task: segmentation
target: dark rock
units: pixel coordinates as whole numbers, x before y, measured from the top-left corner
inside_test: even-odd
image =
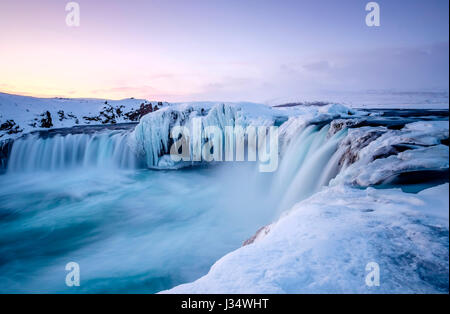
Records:
[[[61,121],[68,118],[65,117],[65,114],[63,110],[59,110],[57,113],[59,117],[59,121]]]
[[[267,235],[270,231],[270,227],[268,226],[264,226],[257,230],[257,231],[252,237],[243,242],[242,246],[245,246],[253,243],[259,236],[263,235]]]
[[[6,169],[8,159],[12,148],[13,142],[13,140],[7,139],[9,140],[0,141],[0,169]]]
[[[117,116],[120,117],[121,117],[123,113],[122,109],[125,108],[122,104],[121,106],[120,106],[115,109],[116,113]]]
[[[131,121],[139,121],[139,119],[143,116],[147,114],[155,111],[159,109],[157,105],[153,107],[151,103],[148,104],[142,103],[139,109],[130,111],[130,112],[124,114],[127,119]],[[161,102],[157,103],[162,106]]]
[[[373,141],[386,132],[379,130],[371,130],[359,138],[354,141],[344,141],[341,145],[347,146],[344,153],[339,161],[339,165],[341,168],[344,164],[349,165],[355,163],[359,158],[358,154],[360,150],[368,145]]]
[[[393,155],[396,155],[401,152],[417,148],[416,146],[403,144],[395,144],[391,146],[382,147],[382,151],[377,151],[373,156],[373,160],[381,159],[386,158]]]
[[[378,185],[388,184],[391,186],[401,186],[417,184],[424,184],[424,183],[436,185],[444,184],[449,182],[449,169],[441,169],[439,170],[418,170],[410,171],[394,174],[390,177],[386,178],[380,182],[377,182]]]
[[[0,125],[0,130],[10,130],[15,124],[16,123],[12,120],[7,120],[6,122]]]
[[[87,121],[99,121],[101,120],[100,117],[96,116],[93,117],[83,116],[83,119]]]
[[[314,102],[301,102],[289,103],[273,106],[276,107],[288,107],[305,106],[325,106],[330,104],[331,103],[320,101],[316,101]]]
[[[331,121],[329,130],[327,136],[330,137],[332,136],[341,130],[345,128],[358,127],[362,122],[362,120],[358,119],[338,119]]]
[[[23,131],[23,129],[19,129],[21,128],[16,124],[14,120],[7,120],[6,122],[0,125],[0,131],[6,131],[7,134],[15,134],[19,133]],[[0,135],[1,138],[4,135]]]
[[[100,119],[103,125],[104,124],[115,124],[116,122],[116,116],[114,112],[114,108],[111,106],[107,107],[105,106],[101,112],[100,110]]]
[[[52,119],[51,115],[49,111],[44,112],[46,113],[41,114],[42,119],[40,121],[40,127],[45,128],[49,128],[53,127]]]

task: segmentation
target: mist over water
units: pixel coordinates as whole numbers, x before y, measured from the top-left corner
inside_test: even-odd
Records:
[[[254,170],[252,166],[246,165],[209,167],[174,171],[128,170],[77,170],[0,175],[0,276],[2,292],[141,292],[152,293],[194,280],[206,273],[211,265],[223,255],[237,248],[261,226],[271,222],[274,218],[270,203],[264,196],[262,184],[269,177]],[[79,263],[81,271],[81,287],[65,287],[65,264],[72,261]]]

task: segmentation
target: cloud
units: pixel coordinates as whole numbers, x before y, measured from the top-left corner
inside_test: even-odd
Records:
[[[448,58],[450,45],[446,42],[413,47],[394,47],[361,51],[350,51],[324,55],[313,61],[309,61],[285,63],[280,66],[280,70],[274,77],[278,77],[287,93],[292,92],[296,89],[308,90],[315,89],[343,91],[354,91],[370,89],[407,89],[411,90],[431,88],[448,88],[449,80],[449,63]]]
[[[322,61],[320,61],[308,63],[304,65],[303,66],[304,69],[308,71],[315,72],[321,72],[329,70],[331,67],[329,62],[324,60]]]

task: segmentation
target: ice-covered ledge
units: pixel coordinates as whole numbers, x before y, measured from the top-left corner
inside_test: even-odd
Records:
[[[205,276],[192,283],[181,285],[162,293],[350,293],[436,293],[448,291],[448,276],[449,190],[449,183],[414,194],[407,194],[398,189],[382,190],[370,188],[363,190],[342,186],[327,188],[294,206],[292,210],[270,226],[270,230],[250,245],[244,246],[218,260]],[[380,268],[380,286],[366,286],[366,264],[376,262]]]

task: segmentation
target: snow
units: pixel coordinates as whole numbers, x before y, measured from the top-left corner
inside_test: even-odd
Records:
[[[435,134],[439,135],[443,133],[448,135],[449,129],[449,121],[418,121],[420,122],[415,122],[405,125],[404,130],[409,131],[425,132],[432,135]]]
[[[5,131],[0,131],[0,140],[11,138],[16,138],[31,131],[48,129],[39,126],[39,122],[47,111],[51,114],[53,127],[50,128],[63,128],[72,127],[76,125],[90,125],[101,124],[105,122],[104,117],[100,116],[101,120],[97,121],[88,121],[82,117],[98,117],[102,111],[111,106],[114,110],[119,109],[124,113],[139,109],[140,105],[152,103],[153,106],[159,104],[156,102],[151,102],[141,99],[108,100],[104,99],[76,98],[39,98],[0,93],[0,125],[12,119],[21,131],[13,134],[9,134]],[[130,122],[124,114],[115,114],[115,123]],[[60,119],[58,111],[64,111],[65,119]],[[36,122],[36,126],[32,125]]]
[[[308,125],[341,118],[354,118],[368,115],[368,112],[360,111],[338,104],[331,104],[324,106],[290,107],[284,108],[289,114],[289,119],[279,127],[279,134],[283,144],[282,151],[284,151],[291,140],[295,137]]]
[[[352,183],[356,183],[360,186],[368,186],[383,183],[383,181],[391,177],[396,174],[403,173],[408,171],[429,170],[441,170],[448,169],[449,165],[449,146],[438,145],[436,146],[421,148],[402,152],[397,155],[390,156],[386,158],[375,160],[367,165],[357,164],[350,169],[339,175],[339,177],[347,176],[351,178]],[[340,177],[336,180],[339,181]]]
[[[431,293],[448,292],[448,227],[449,185],[445,184],[414,194],[403,193],[400,189],[382,190],[371,189],[361,190],[342,185],[325,189],[294,206],[292,210],[273,224],[251,244],[242,247],[226,255],[213,265],[208,274],[194,282],[178,286],[162,293],[371,293]],[[370,286],[365,285],[366,265],[371,262],[379,263],[380,270],[380,286]]]
[[[402,90],[394,90],[396,89],[383,90],[339,91],[322,91],[313,93],[309,92],[295,97],[290,96],[273,99],[267,103],[271,105],[277,105],[289,103],[312,103],[316,102],[333,103],[340,103],[352,108],[376,108],[415,109],[449,109],[449,94],[448,89]]]
[[[368,186],[381,183],[385,180],[398,173],[419,170],[438,170],[449,169],[449,147],[441,144],[441,140],[449,137],[448,121],[421,121],[408,124],[400,130],[389,130],[384,127],[363,127],[355,129],[349,129],[347,137],[342,142],[341,146],[347,146],[351,156],[347,156],[343,169],[330,184],[333,185],[345,183],[363,186]],[[407,150],[398,152],[400,146]],[[356,162],[350,164],[352,159],[356,158]],[[368,144],[363,141],[372,140]]]

